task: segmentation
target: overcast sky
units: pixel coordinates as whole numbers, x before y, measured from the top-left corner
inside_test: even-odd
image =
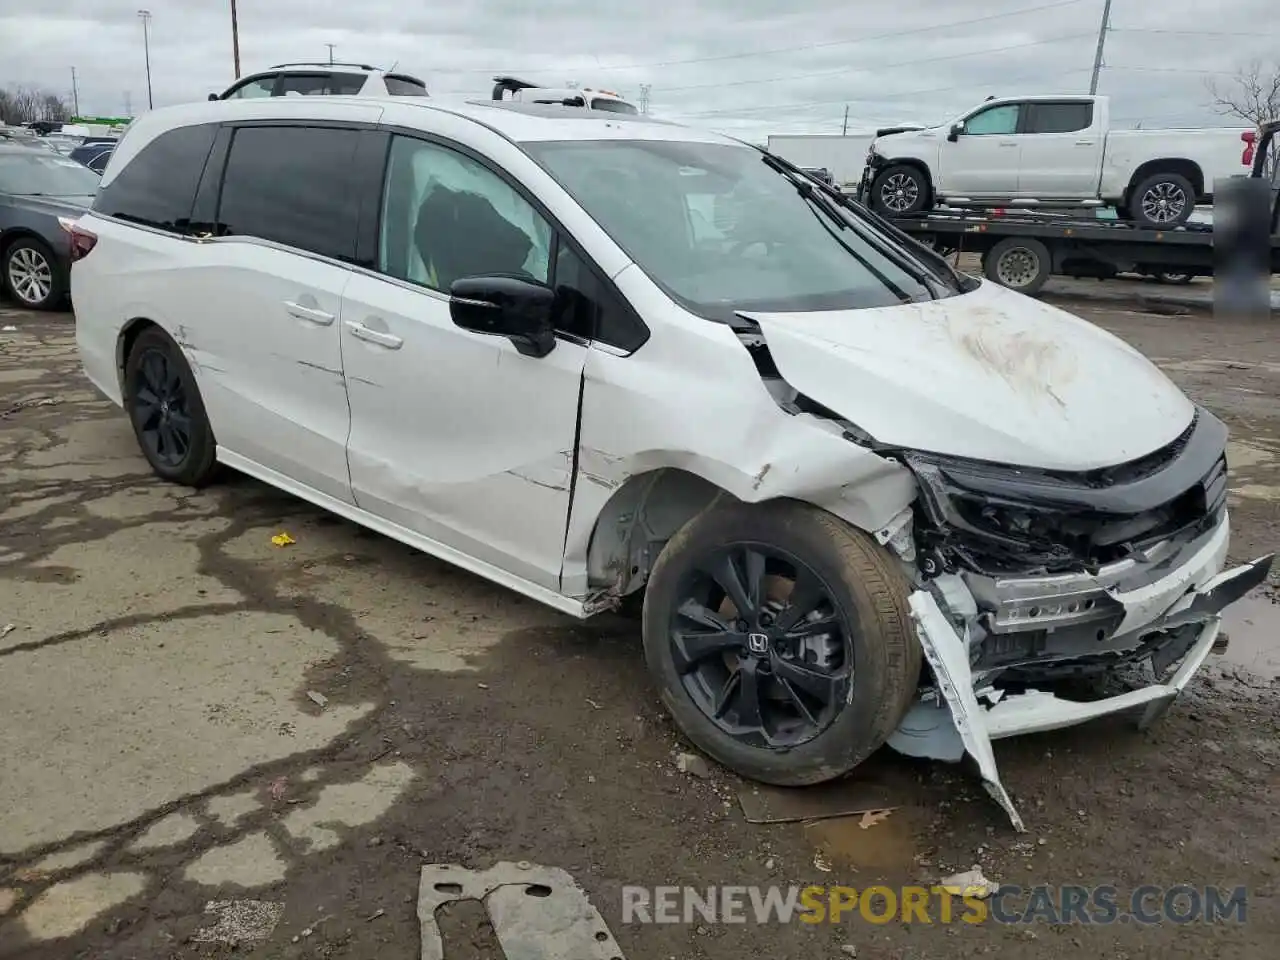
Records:
[[[282,61],[326,59],[332,42],[337,59],[392,66],[425,79],[433,95],[487,97],[494,73],[505,72],[552,85],[568,81],[615,90],[638,101],[647,83],[652,114],[762,140],[770,133],[839,133],[848,106],[850,133],[894,122],[941,122],[991,94],[1086,93],[1104,0],[898,0],[886,3],[794,0],[784,4],[762,0],[578,0],[458,0],[447,4],[381,0],[313,4],[297,0],[238,0],[242,74]],[[1099,91],[1114,97],[1113,116],[1128,126],[1221,124],[1204,86],[1209,78],[1230,84],[1230,74],[1252,59],[1280,61],[1280,0],[1114,0]],[[0,0],[0,86],[35,85],[71,96],[71,67],[76,67],[81,113],[112,116],[147,108],[147,87],[139,0]],[[142,0],[150,11],[151,76],[155,106],[203,98],[233,82],[230,0]]]

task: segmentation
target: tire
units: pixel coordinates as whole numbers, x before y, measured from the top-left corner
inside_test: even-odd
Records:
[[[791,500],[759,505],[732,503],[710,508],[689,521],[664,547],[649,578],[643,612],[645,659],[667,709],[689,740],[711,757],[747,779],[789,787],[813,784],[844,776],[879,748],[897,727],[916,695],[921,669],[921,652],[908,609],[908,582],[894,560],[870,538],[823,511]],[[801,621],[802,626],[839,630],[840,670],[852,668],[851,677],[831,685],[823,723],[804,724],[806,736],[766,743],[727,731],[698,692],[705,683],[699,670],[680,671],[672,627],[695,623],[676,611],[692,609],[686,601],[696,584],[712,579],[701,571],[719,554],[737,548],[775,551],[806,566],[809,579],[826,594],[819,607],[830,612],[818,625]],[[782,692],[782,665],[798,665],[780,656],[785,639],[736,630],[739,640],[728,656],[737,659],[737,673],[745,675],[748,659],[759,665],[750,671],[770,694],[759,699],[771,709],[798,711]],[[735,673],[721,650],[698,661],[708,670]],[[768,639],[768,653],[750,654],[744,638]],[[782,631],[791,606],[781,606],[771,628]],[[809,676],[827,676],[811,662],[803,664]],[[721,618],[725,613],[726,599],[716,610]],[[829,633],[815,643],[831,642]],[[740,705],[743,680],[737,686]],[[756,622],[756,630],[771,629]]]
[[[879,173],[873,181],[871,192],[872,207],[878,213],[889,218],[913,215],[931,207],[929,186],[927,176],[917,167],[907,164],[894,164]]]
[[[1150,175],[1137,183],[1127,201],[1128,218],[1139,226],[1161,229],[1172,229],[1186,222],[1195,210],[1196,192],[1191,182],[1180,174],[1167,172]],[[1159,206],[1162,199],[1168,203],[1166,207]]]
[[[984,274],[987,279],[1020,293],[1033,296],[1041,290],[1051,275],[1052,262],[1049,250],[1041,241],[1031,238],[1007,237],[998,242],[983,256],[982,263]]]
[[[179,348],[165,332],[156,326],[141,332],[132,345],[125,363],[123,392],[125,405],[141,451],[157,476],[169,481],[197,488],[207,485],[216,475],[216,442],[192,373]],[[176,436],[185,433],[185,443],[177,443],[165,438]]]
[[[1189,273],[1164,271],[1154,274],[1155,278],[1159,283],[1173,285],[1189,285],[1194,278],[1194,274]]]
[[[35,237],[20,237],[6,247],[0,260],[0,273],[6,293],[22,307],[35,310],[53,310],[61,308],[65,302],[68,287],[65,268],[58,260],[48,245]]]

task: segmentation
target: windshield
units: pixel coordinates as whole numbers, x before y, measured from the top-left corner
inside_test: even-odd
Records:
[[[77,162],[54,155],[32,151],[28,153],[0,153],[0,192],[18,195],[89,196],[96,194],[101,176]]]
[[[922,282],[847,226],[833,204],[806,199],[796,183],[770,166],[756,150],[740,145],[652,140],[648,141],[584,141],[528,143],[523,146],[561,184],[652,279],[688,310],[710,319],[732,322],[739,311],[800,312],[880,307],[934,296]],[[883,236],[882,243],[895,248],[896,242]]]

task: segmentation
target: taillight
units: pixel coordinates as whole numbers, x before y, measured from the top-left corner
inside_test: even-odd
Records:
[[[69,234],[70,242],[70,259],[72,263],[82,259],[89,254],[96,244],[98,238],[94,233],[78,225],[77,221],[63,217],[59,217],[59,225]]]
[[[1255,130],[1241,132],[1240,139],[1246,145],[1241,158],[1241,164],[1252,168],[1257,135]]]

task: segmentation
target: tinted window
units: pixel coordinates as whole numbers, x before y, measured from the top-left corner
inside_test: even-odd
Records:
[[[278,76],[273,74],[251,80],[234,89],[225,96],[226,99],[255,98],[267,97],[271,96]]]
[[[415,139],[396,136],[393,141],[384,192],[379,269],[388,275],[447,292],[453,281],[461,277],[498,273],[522,275],[544,283],[548,280],[552,228],[515,189],[489,169],[457,151]]]
[[[965,134],[970,135],[1008,135],[1017,133],[1020,108],[1018,104],[1006,104],[986,109],[973,115],[965,123]]]
[[[591,103],[591,109],[602,111],[633,115],[637,115],[639,112],[637,108],[631,104],[622,101],[603,99],[594,99]]]
[[[195,193],[216,133],[216,124],[174,128],[153,140],[128,162],[99,193],[93,205],[95,212],[171,231],[181,231],[187,228]]]
[[[236,129],[226,164],[218,215],[218,232],[223,235],[253,236],[345,261],[354,259],[358,204],[351,178],[352,164],[360,134],[353,130],[283,126],[255,126]]]
[[[366,81],[365,75],[359,74],[341,74],[335,73],[328,77],[327,93],[334,95],[356,95],[360,93]]]
[[[554,284],[557,296],[557,314],[555,322],[557,329],[585,339],[598,340],[629,350],[637,349],[647,338],[648,332],[621,299],[612,287],[600,278],[569,245],[561,241],[558,245],[555,265]]]
[[[328,91],[329,77],[325,75],[285,74],[281,79],[276,95],[283,96],[325,95]]]
[[[387,91],[390,95],[401,96],[427,96],[428,92],[423,82],[413,78],[404,76],[395,76],[387,75],[384,79]]]
[[[1074,103],[1034,103],[1028,105],[1028,116],[1023,130],[1027,133],[1064,133],[1075,132],[1087,129],[1092,123],[1092,102],[1076,102]]]

